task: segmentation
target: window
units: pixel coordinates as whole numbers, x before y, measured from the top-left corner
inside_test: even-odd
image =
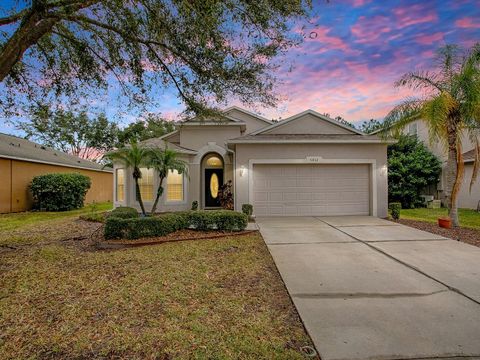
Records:
[[[141,168],[140,169],[142,177],[139,180],[139,184],[141,196],[143,201],[153,201],[153,183],[154,173],[153,169]]]
[[[183,201],[184,197],[183,184],[183,175],[179,174],[177,170],[172,170],[174,171],[169,171],[167,178],[167,201],[170,202]]]
[[[125,184],[124,169],[116,169],[116,201],[124,201],[124,190]]]
[[[207,167],[212,168],[222,167],[223,166],[223,162],[222,161],[219,157],[215,156],[211,156],[211,157],[207,159],[206,164]]]
[[[408,130],[408,134],[410,135],[414,135],[416,136],[418,131],[417,124],[418,123],[411,123],[413,124],[409,124]]]

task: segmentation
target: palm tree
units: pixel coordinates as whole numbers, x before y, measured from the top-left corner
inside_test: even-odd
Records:
[[[450,217],[454,226],[459,226],[457,207],[457,197],[464,174],[461,139],[462,135],[468,135],[475,147],[475,159],[472,177],[470,183],[470,191],[476,179],[480,163],[480,147],[479,143],[480,127],[480,43],[476,43],[470,50],[465,51],[454,45],[447,45],[437,51],[438,69],[433,72],[423,71],[407,73],[400,80],[396,82],[396,86],[405,86],[422,92],[421,97],[407,99],[396,107],[387,115],[384,127],[384,134],[395,135],[408,124],[417,120],[424,121],[428,127],[431,142],[437,142],[443,145],[447,151],[445,199]]]
[[[140,169],[140,167],[144,166],[148,166],[149,156],[151,150],[149,148],[141,146],[135,141],[131,141],[129,146],[123,147],[113,151],[107,153],[104,157],[112,161],[117,161],[123,163],[127,167],[131,167],[133,170],[133,176],[135,183],[136,197],[140,205],[141,209],[143,215],[146,216],[146,214],[140,190],[139,181],[142,176]]]
[[[184,161],[178,158],[178,153],[171,149],[166,148],[164,149],[151,149],[149,153],[149,164],[157,171],[159,178],[159,186],[157,190],[157,194],[154,203],[152,207],[151,214],[155,213],[158,203],[158,202],[164,191],[163,184],[164,180],[167,176],[169,171],[177,170],[179,174],[187,173],[188,169],[187,162]]]

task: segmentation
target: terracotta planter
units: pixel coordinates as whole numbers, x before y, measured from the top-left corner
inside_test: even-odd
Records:
[[[439,227],[449,229],[453,228],[452,227],[452,223],[451,219],[446,217],[441,217],[443,218],[438,218],[438,223]]]

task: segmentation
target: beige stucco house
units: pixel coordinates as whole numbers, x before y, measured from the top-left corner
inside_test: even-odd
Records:
[[[480,201],[480,180],[476,180],[470,192],[470,184],[473,172],[474,164],[474,145],[471,139],[464,134],[461,138],[463,153],[464,167],[465,171],[462,183],[458,197],[458,206],[461,208],[467,208],[476,209]],[[444,186],[446,179],[446,175],[445,171],[447,158],[447,153],[443,145],[438,142],[433,142],[429,141],[429,135],[428,128],[425,122],[418,120],[410,124],[404,129],[404,133],[417,136],[442,162],[442,172],[440,180],[435,189],[428,189],[429,195],[434,195],[437,199],[444,200]]]
[[[242,205],[248,203],[253,205],[256,216],[355,215],[387,216],[387,143],[376,136],[367,135],[311,110],[306,111],[276,123],[237,107],[225,109],[223,119],[201,120],[194,119],[182,122],[177,130],[162,137],[145,141],[148,146],[168,147],[177,151],[189,164],[188,176],[175,173],[169,173],[164,194],[157,211],[190,210],[192,201],[198,201],[200,208],[215,208],[219,206],[217,190],[219,185],[232,180],[236,211],[240,210]],[[136,198],[131,170],[118,163],[114,167],[115,206],[131,206],[139,208]],[[158,184],[158,179],[153,169],[142,168],[141,191],[147,209],[151,206]]]

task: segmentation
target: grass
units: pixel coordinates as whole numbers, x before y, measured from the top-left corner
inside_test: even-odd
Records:
[[[74,242],[55,243],[47,245],[26,246],[13,250],[0,248],[0,358],[57,359],[71,358],[188,359],[304,359],[299,347],[312,344],[302,326],[265,245],[258,234],[212,240],[190,241],[112,251],[87,251]],[[61,231],[69,230],[72,237],[86,230],[73,226],[80,221],[70,218],[59,222],[51,221],[51,227]]]
[[[71,217],[76,217],[83,214],[111,210],[114,205],[110,202],[91,204],[84,207],[85,208],[70,211],[60,212],[47,212],[33,211],[17,213],[1,214],[0,217],[0,231],[18,229],[26,226],[35,225],[44,222],[59,219],[63,219]]]
[[[437,223],[437,219],[442,216],[447,216],[447,208],[434,209],[420,208],[414,209],[401,209],[401,218],[406,219],[412,220],[423,221],[433,223]],[[459,220],[462,227],[474,228],[475,229],[480,229],[480,214],[474,210],[470,209],[459,209]]]

